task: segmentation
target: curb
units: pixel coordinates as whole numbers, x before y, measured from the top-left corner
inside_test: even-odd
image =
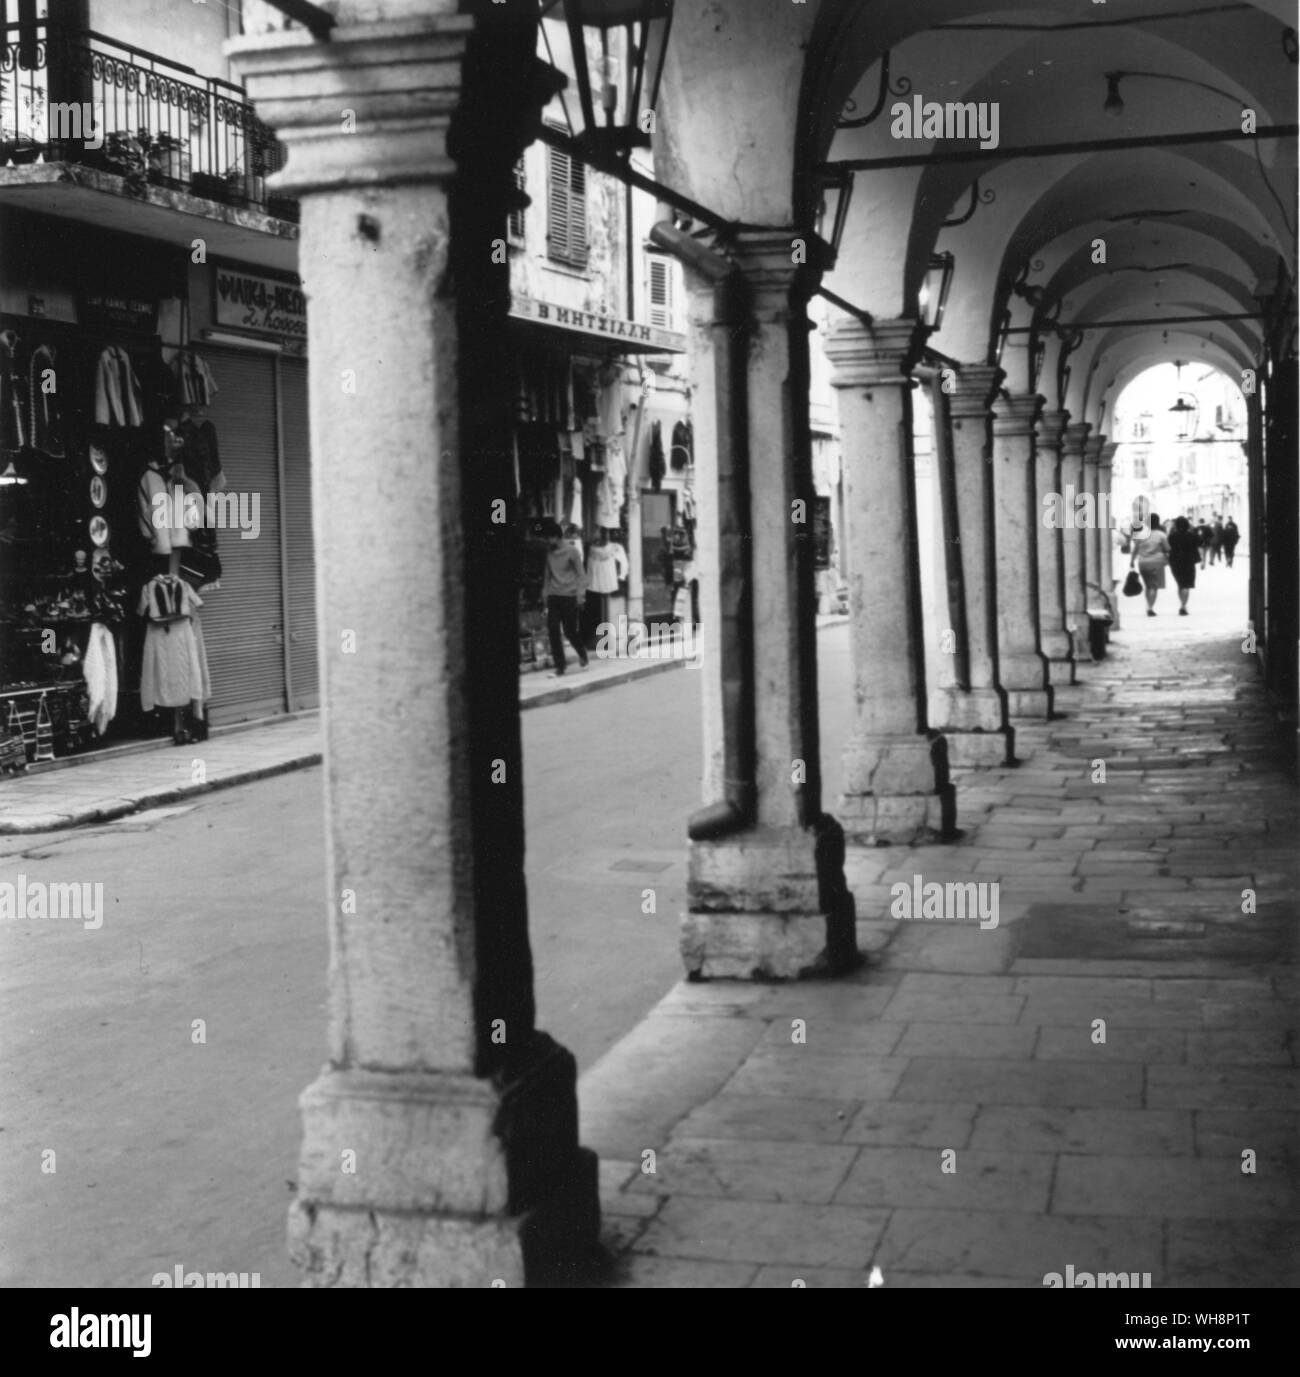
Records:
[[[583,680],[579,683],[544,691],[520,702],[521,711],[567,701],[597,691],[642,679],[658,673],[686,667],[689,662],[685,657],[648,662],[617,676]]]
[[[67,814],[50,813],[17,820],[0,819],[0,836],[23,836],[116,820],[148,808],[322,764],[323,755],[319,749],[265,766],[251,767],[198,784],[173,785],[104,806],[88,806]],[[548,690],[520,700],[520,711],[556,704],[672,670],[686,668],[691,662],[685,657],[646,662],[619,675],[585,680],[575,684]],[[172,745],[163,737],[155,742],[128,743],[119,748],[108,748],[123,756],[140,754]],[[265,724],[255,721],[235,723],[216,729],[212,735],[236,734]],[[320,710],[314,709],[273,718],[270,725],[303,717]],[[847,616],[818,621],[818,630],[848,622]],[[69,759],[66,767],[112,757],[106,753],[81,760]]]
[[[321,764],[322,753],[317,751],[267,765],[251,767],[201,783],[178,785],[145,793],[105,806],[88,806],[68,814],[47,814],[19,820],[0,820],[0,836],[23,836],[116,820],[146,809]]]

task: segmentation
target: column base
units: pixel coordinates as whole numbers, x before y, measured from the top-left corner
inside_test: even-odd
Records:
[[[887,795],[873,794],[843,794],[840,799],[837,814],[849,842],[868,845],[915,845],[940,842],[951,839],[956,829],[956,794],[954,786],[949,781],[943,787],[928,794]]]
[[[690,843],[688,889],[691,909],[681,919],[680,949],[688,978],[785,979],[845,973],[860,964],[856,941],[854,901],[844,882],[844,831],[835,819],[825,816],[812,828],[757,828],[726,837]]]
[[[1049,719],[1052,714],[1053,694],[1050,687],[1039,689],[1007,689],[1008,713],[1012,717]]]
[[[995,768],[1017,764],[1014,753],[1015,737],[1014,729],[1008,726],[994,731],[948,731],[946,735],[950,765],[954,768]]]
[[[930,695],[928,707],[931,726],[943,733],[948,745],[948,758],[950,766],[958,763],[952,753],[950,737],[954,733],[988,732],[997,733],[1008,727],[1005,696],[996,688],[963,689],[959,687],[949,687],[935,691]]]
[[[327,1069],[301,1096],[304,1130],[297,1199],[289,1212],[290,1254],[311,1287],[486,1287],[554,1284],[555,1278],[586,1276],[598,1263],[599,1215],[596,1157],[577,1144],[576,1066],[573,1056],[544,1034],[534,1034],[509,1069],[489,1079],[454,1072],[383,1072]]]
[[[1072,686],[1076,681],[1075,663],[1072,656],[1068,653],[1058,658],[1048,658],[1048,669],[1049,683],[1054,687]]]

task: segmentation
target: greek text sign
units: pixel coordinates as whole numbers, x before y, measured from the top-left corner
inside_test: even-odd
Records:
[[[686,352],[686,338],[684,334],[639,322],[545,302],[516,294],[512,298],[510,315],[517,319],[530,320],[587,335],[606,336],[614,345],[621,343],[628,352]]]
[[[283,280],[217,265],[213,277],[213,317],[216,324],[278,337],[305,339],[307,331],[306,300],[301,288]]]

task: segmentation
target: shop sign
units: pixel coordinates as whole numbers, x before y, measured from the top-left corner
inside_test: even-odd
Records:
[[[214,324],[281,338],[305,340],[307,332],[306,299],[301,287],[286,281],[222,265],[213,265],[213,316]]]
[[[81,296],[80,311],[80,323],[87,326],[153,333],[156,328],[157,304],[155,300],[103,291],[87,291]]]
[[[546,302],[516,294],[512,298],[510,314],[513,318],[534,321],[588,336],[605,336],[614,344],[622,343],[631,352],[686,352],[686,335],[643,323]]]

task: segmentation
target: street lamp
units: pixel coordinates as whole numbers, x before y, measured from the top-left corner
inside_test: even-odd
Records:
[[[843,235],[854,187],[854,174],[852,170],[837,168],[826,174],[821,184],[821,204],[818,225],[818,235],[829,243],[832,251],[831,264],[837,259]],[[825,232],[829,225],[829,235]]]
[[[568,27],[584,126],[576,138],[596,151],[608,154],[627,153],[634,147],[649,147],[673,12],[672,0],[563,0],[559,7]],[[627,67],[627,101],[621,120],[617,118],[619,60],[610,52],[610,31],[624,29]],[[600,102],[604,118],[598,125],[594,107],[592,77],[587,58],[587,29],[598,34],[600,47]],[[650,114],[649,128],[645,128],[644,114]]]
[[[941,327],[955,265],[952,252],[932,255],[918,295],[918,315],[923,325],[931,332],[937,332]]]

